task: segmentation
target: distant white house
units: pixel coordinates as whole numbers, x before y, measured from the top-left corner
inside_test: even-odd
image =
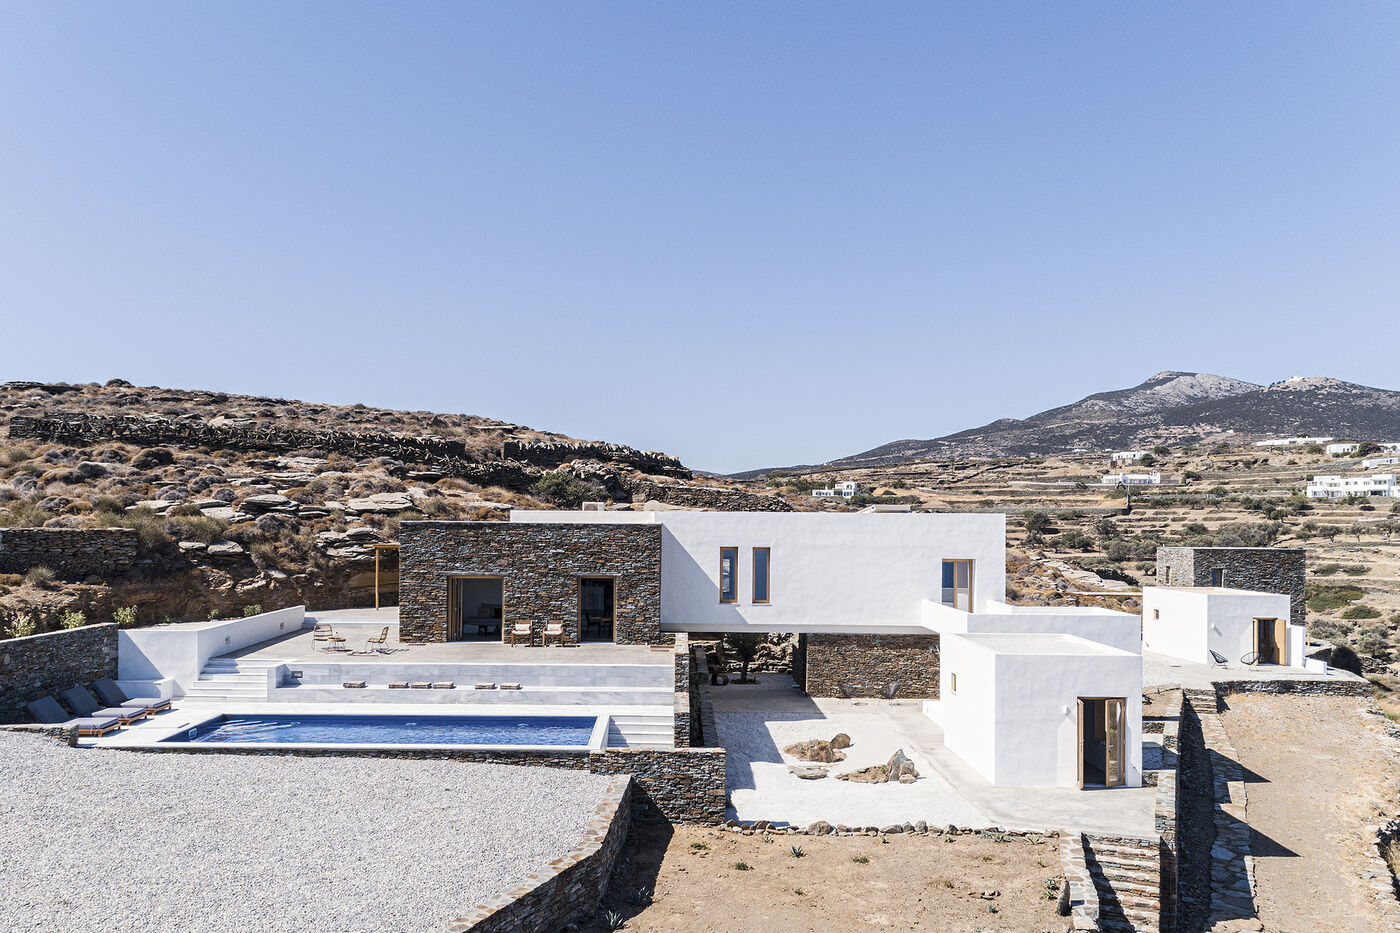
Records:
[[[1305,489],[1308,498],[1326,499],[1338,499],[1352,496],[1400,498],[1400,486],[1397,482],[1396,473],[1361,476],[1322,475],[1314,476]]]
[[[1360,445],[1357,443],[1333,443],[1325,445],[1324,451],[1328,455],[1343,455],[1350,454],[1356,451]]]
[[[817,498],[829,498],[838,496],[844,499],[851,499],[860,492],[859,484],[853,481],[842,481],[833,484],[832,487],[815,489],[811,490],[809,496]]]
[[[1149,473],[1120,473],[1104,475],[1101,479],[1101,485],[1110,486],[1127,485],[1131,486],[1140,485],[1159,485],[1161,481],[1161,471],[1153,471]]]
[[[1322,437],[1294,437],[1273,439],[1254,442],[1254,446],[1267,447],[1308,446],[1315,444],[1327,444],[1335,439],[1330,436]]]
[[[1140,460],[1148,453],[1145,451],[1133,450],[1135,451],[1118,451],[1110,453],[1110,463],[1114,464],[1135,462]]]
[[[1384,457],[1362,459],[1361,464],[1364,469],[1372,469],[1377,467],[1400,464],[1400,456],[1388,456]]]
[[[1144,650],[1209,665],[1217,654],[1230,665],[1245,662],[1299,667],[1303,666],[1304,626],[1290,624],[1290,596],[1222,587],[1143,587],[1143,593],[1142,633]]]

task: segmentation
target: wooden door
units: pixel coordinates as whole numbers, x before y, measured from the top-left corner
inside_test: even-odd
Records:
[[[1125,782],[1125,708],[1126,702],[1124,698],[1104,699],[1105,725],[1105,786],[1109,787],[1122,786]]]
[[[1086,701],[1082,699],[1077,699],[1077,754],[1076,758],[1077,766],[1077,783],[1080,790],[1084,789],[1085,784],[1084,767],[1085,749]]]
[[[448,578],[448,619],[446,640],[451,641],[461,640],[463,623],[462,612],[462,587],[460,578]]]
[[[1287,651],[1287,619],[1274,619],[1274,644],[1275,650],[1273,663],[1283,665],[1288,664]]]

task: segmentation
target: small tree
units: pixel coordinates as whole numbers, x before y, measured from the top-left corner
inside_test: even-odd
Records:
[[[1023,514],[1024,526],[1028,533],[1041,533],[1050,527],[1051,523],[1050,516],[1044,511],[1028,511]]]
[[[761,636],[757,633],[732,633],[724,635],[724,642],[728,647],[741,662],[741,674],[739,683],[744,684],[751,683],[748,676],[749,665],[756,659],[761,642]]]

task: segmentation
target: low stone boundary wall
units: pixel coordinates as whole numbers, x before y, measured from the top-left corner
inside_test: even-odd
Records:
[[[594,913],[604,896],[612,870],[630,827],[632,784],[630,777],[620,776],[609,785],[585,834],[573,851],[555,860],[542,870],[531,874],[517,887],[475,907],[446,926],[445,933],[555,933],[570,922]]]
[[[687,634],[678,632],[675,636],[674,646],[673,744],[678,748],[704,744],[696,741],[694,735],[696,714],[698,713],[693,676],[693,658],[690,648]]]
[[[1367,681],[1338,680],[1334,679],[1287,679],[1283,680],[1258,680],[1218,681],[1213,683],[1217,699],[1222,700],[1230,694],[1250,693],[1314,695],[1370,697],[1372,690],[1371,684]]]
[[[1253,859],[1247,817],[1247,793],[1243,770],[1236,751],[1220,719],[1218,703],[1226,684],[1222,683],[1213,691],[1183,690],[1184,701],[1192,707],[1200,726],[1202,740],[1209,759],[1214,804],[1212,817],[1215,835],[1211,856],[1210,906],[1207,927],[1231,921],[1253,919],[1257,914],[1254,901],[1256,891]]]
[[[654,501],[672,505],[728,511],[756,511],[787,512],[794,511],[787,502],[774,496],[760,495],[737,490],[721,489],[701,486],[660,484],[647,481],[634,481],[626,484],[636,504]]]
[[[22,723],[30,720],[26,704],[46,695],[52,696],[77,684],[86,684],[98,679],[117,677],[117,626],[111,622],[10,639],[0,640],[0,722]]]
[[[10,528],[0,530],[0,573],[25,573],[33,567],[44,566],[54,571],[58,577],[69,580],[80,580],[88,576],[109,576],[128,572],[137,558],[138,536],[135,530],[125,528],[85,529]]]
[[[805,634],[800,636],[795,654],[794,668],[803,670],[802,688],[811,697],[835,697],[841,695],[840,689],[843,685],[853,688],[860,696],[875,696],[881,687],[892,682],[900,683],[899,697],[908,698],[938,698],[940,642],[937,634]]]
[[[1098,892],[1088,867],[1081,834],[1070,832],[1063,835],[1060,841],[1060,860],[1065,883],[1061,896],[1061,913],[1067,907],[1071,920],[1071,929],[1077,933],[1097,933],[1100,929],[1100,904]]]

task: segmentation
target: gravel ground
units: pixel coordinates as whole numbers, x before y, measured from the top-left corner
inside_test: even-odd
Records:
[[[932,824],[989,825],[984,814],[961,796],[919,753],[878,715],[853,713],[814,718],[809,714],[717,713],[716,720],[721,742],[727,751],[727,782],[735,817],[744,820],[764,819],[804,826],[819,820],[850,825],[883,825],[924,820]],[[845,760],[829,767],[832,776],[885,762],[900,747],[914,762],[921,777],[912,784],[868,784],[827,779],[802,780],[789,773],[788,766],[799,761],[781,753],[781,748],[806,739],[829,739],[838,732],[846,732],[854,740]]]
[[[218,931],[431,931],[573,848],[590,820],[609,779],[582,772],[445,761],[139,753],[66,747],[45,736],[0,732],[0,929],[11,931]]]

